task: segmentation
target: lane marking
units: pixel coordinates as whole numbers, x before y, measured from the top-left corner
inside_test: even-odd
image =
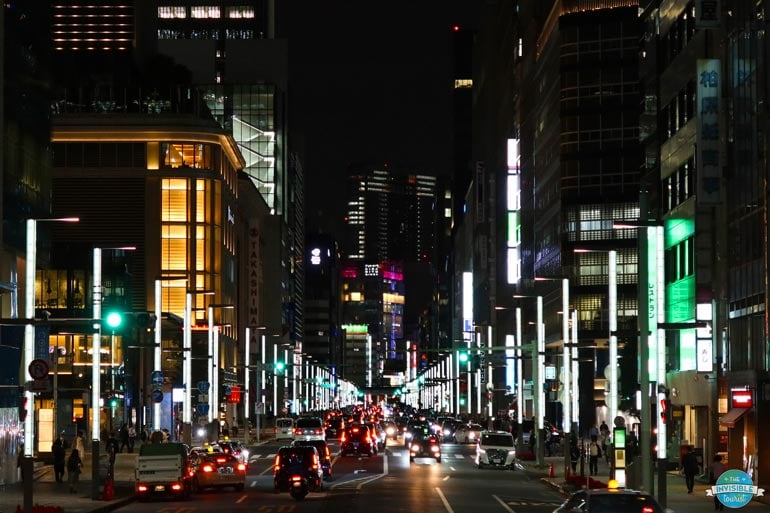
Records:
[[[274,470],[274,465],[271,465],[266,468],[262,472],[257,475],[262,476],[269,472]]]
[[[238,504],[244,501],[247,497],[247,495],[242,495],[239,499],[234,502],[237,504]]]
[[[496,495],[493,494],[492,497],[509,513],[515,513],[513,509],[511,508],[502,500]]]
[[[449,466],[450,470],[455,471],[457,470],[453,467],[451,465],[450,468]]]
[[[446,481],[451,477],[448,475],[444,477],[443,480],[444,481]]]
[[[442,492],[440,488],[436,487],[435,489],[448,513],[454,513],[454,511],[446,498]]]
[[[256,487],[257,483],[257,481],[255,480],[251,482],[250,487]]]
[[[455,454],[455,458],[460,459],[464,458],[464,455],[460,454]]]

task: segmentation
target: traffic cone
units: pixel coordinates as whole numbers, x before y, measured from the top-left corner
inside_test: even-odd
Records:
[[[112,479],[108,479],[105,483],[102,496],[102,500],[110,500],[114,499],[114,488]]]
[[[549,476],[549,478],[555,478],[555,470],[554,465],[552,462],[550,465]]]

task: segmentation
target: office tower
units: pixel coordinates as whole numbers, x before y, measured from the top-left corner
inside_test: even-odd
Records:
[[[329,234],[309,233],[306,240],[305,305],[305,335],[303,351],[312,356],[315,362],[328,365],[336,365],[341,363],[340,287],[339,250],[337,242]]]

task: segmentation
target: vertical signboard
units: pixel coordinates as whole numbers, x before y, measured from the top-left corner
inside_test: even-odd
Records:
[[[507,212],[507,282],[514,285],[521,280],[521,264],[520,247],[521,243],[520,212],[521,208],[520,203],[521,193],[519,139],[508,139],[507,152],[506,208]]]
[[[697,154],[696,158],[697,170],[697,200],[699,204],[706,205],[718,203],[720,198],[721,157],[720,146],[720,90],[721,78],[720,61],[716,59],[697,59]]]
[[[657,381],[657,315],[659,298],[658,298],[657,275],[657,240],[655,227],[646,227],[647,246],[648,250],[647,255],[647,303],[646,312],[649,332],[648,339],[648,361],[649,381],[653,382]]]
[[[259,298],[259,294],[262,283],[261,261],[260,248],[260,233],[258,224],[255,222],[251,222],[248,231],[248,275],[247,326],[256,326],[260,325]]]
[[[469,346],[472,339],[473,331],[473,272],[463,272],[462,302],[463,330],[463,338],[467,341]]]

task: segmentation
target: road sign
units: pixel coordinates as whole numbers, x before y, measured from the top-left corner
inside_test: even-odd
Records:
[[[41,359],[34,359],[30,363],[28,368],[29,374],[34,380],[41,380],[47,377],[49,373],[49,368],[48,364],[45,360]]]
[[[200,394],[207,394],[210,388],[210,383],[207,381],[199,381],[197,384],[197,388]]]
[[[232,390],[231,386],[225,386],[224,389],[224,394],[227,395],[231,394]]]
[[[199,415],[207,415],[208,413],[209,408],[209,404],[205,403],[198,403],[196,406],[196,410]]]
[[[152,401],[155,403],[159,403],[163,401],[164,394],[163,394],[162,390],[158,389],[154,389],[152,392]]]
[[[151,382],[154,386],[155,385],[163,384],[164,378],[162,371],[156,370],[157,371],[152,371],[151,376]]]
[[[208,403],[209,399],[209,395],[207,394],[199,394],[198,397],[198,402],[201,403]]]

